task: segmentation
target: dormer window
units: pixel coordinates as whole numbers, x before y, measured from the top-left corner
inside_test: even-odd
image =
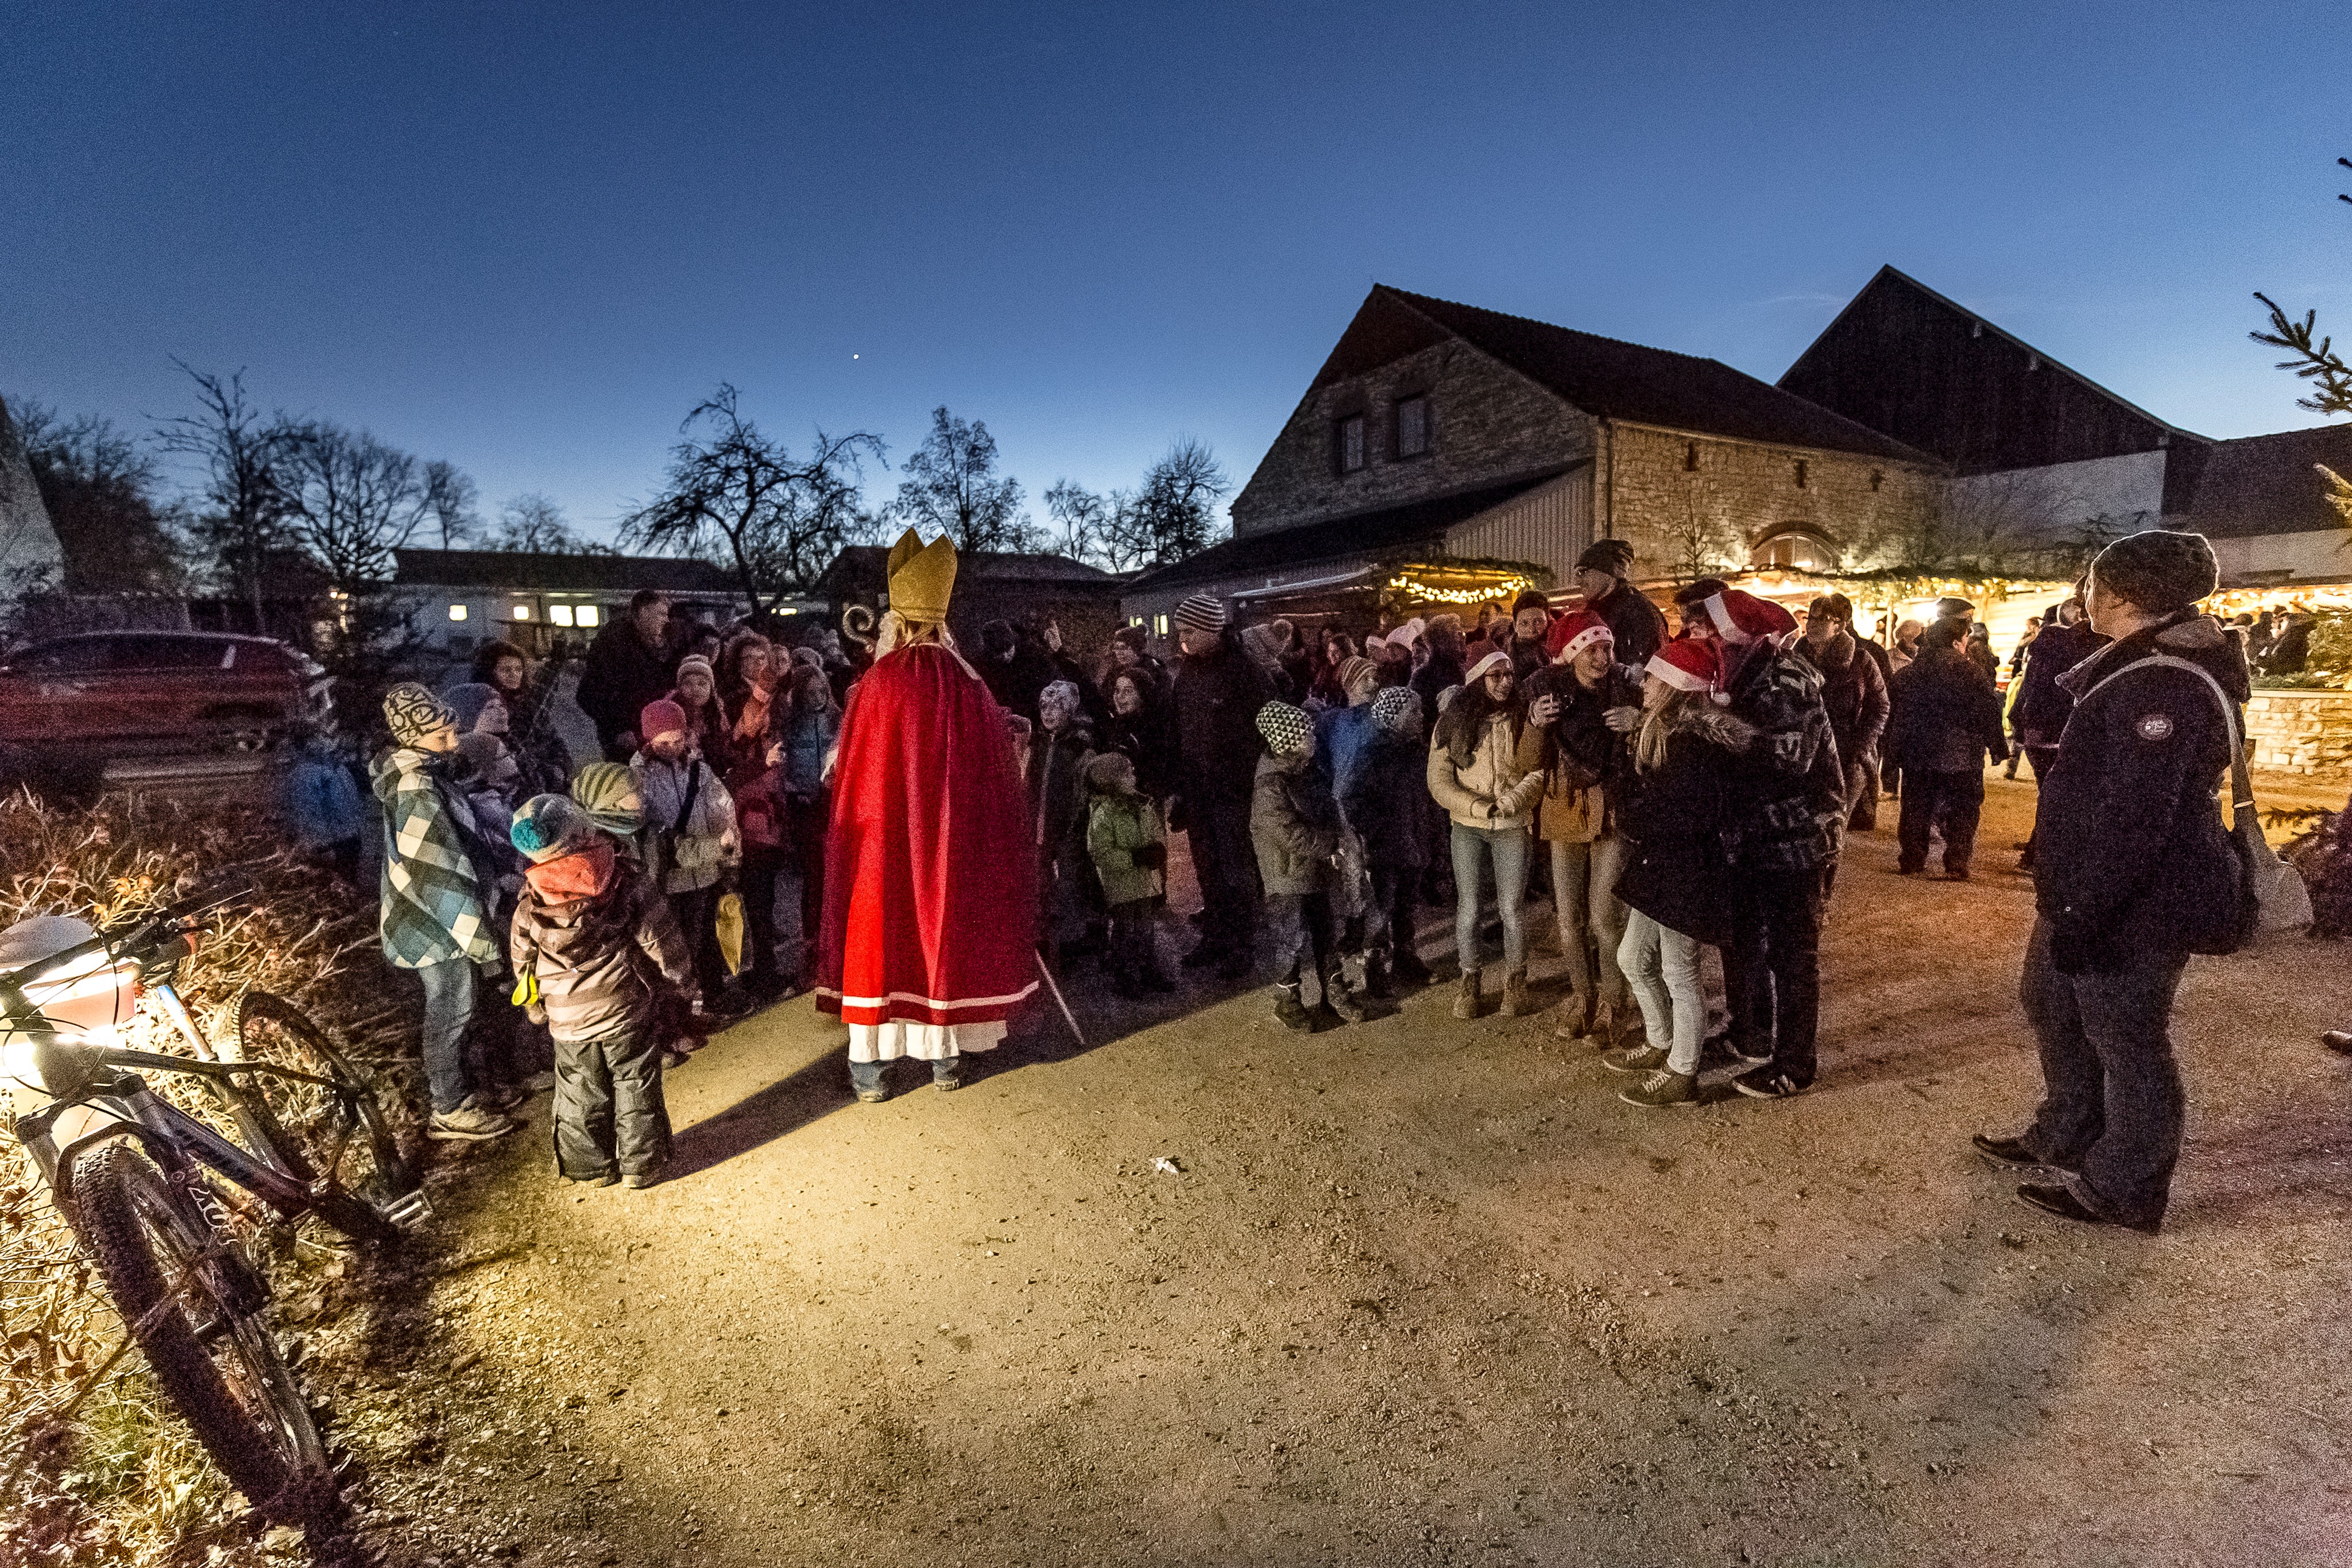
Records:
[[[1395,406],[1396,431],[1395,452],[1398,458],[1410,458],[1426,455],[1430,449],[1429,405],[1427,396],[1418,394],[1399,400]]]
[[[1365,417],[1360,413],[1340,418],[1337,430],[1337,463],[1339,473],[1348,474],[1362,471],[1366,464]]]

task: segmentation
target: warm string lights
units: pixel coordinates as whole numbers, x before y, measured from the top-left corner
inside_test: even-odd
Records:
[[[1531,578],[1517,573],[1460,588],[1444,587],[1404,571],[1388,580],[1387,590],[1409,599],[1447,604],[1470,604],[1496,598],[1507,601],[1522,591],[1537,585]]]

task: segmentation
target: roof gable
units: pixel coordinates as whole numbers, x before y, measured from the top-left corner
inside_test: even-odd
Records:
[[[2189,509],[2167,524],[2220,538],[2346,529],[2347,520],[2328,503],[2332,489],[2319,465],[2352,480],[2352,424],[2336,424],[2212,443]]]
[[[1855,454],[1900,462],[1932,463],[1927,454],[1715,360],[1677,353],[1376,285],[1371,299],[1391,299],[1592,415],[1735,440]]]

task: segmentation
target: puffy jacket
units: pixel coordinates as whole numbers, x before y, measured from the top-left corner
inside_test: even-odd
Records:
[[[780,731],[786,747],[784,786],[788,794],[803,799],[814,797],[824,789],[824,772],[826,759],[838,737],[842,715],[838,706],[814,713],[788,706],[781,712]]]
[[[1088,813],[1085,841],[1108,904],[1114,906],[1158,897],[1164,892],[1163,873],[1158,865],[1139,865],[1134,852],[1154,845],[1164,845],[1165,835],[1158,810],[1148,797],[1139,795],[1108,795],[1097,797]]]
[[[1611,707],[1642,706],[1643,685],[1638,670],[1612,664],[1596,687],[1586,688],[1567,665],[1554,664],[1532,676],[1527,688],[1529,700],[1549,695],[1561,701],[1561,713],[1550,726],[1526,725],[1519,739],[1518,760],[1522,769],[1543,772],[1546,785],[1538,810],[1538,833],[1545,840],[1586,843],[1617,830],[1611,799],[1632,764],[1632,735],[1609,728],[1604,716]]]
[[[1330,858],[1338,852],[1341,827],[1337,804],[1310,766],[1283,767],[1271,756],[1260,756],[1255,773],[1250,823],[1252,841],[1266,894],[1307,894],[1329,889],[1337,873]]]
[[[1975,664],[1955,651],[1929,649],[1895,676],[1895,718],[1887,732],[1887,758],[1906,772],[1967,772],[1981,770],[1988,749],[1997,758],[2006,758],[2008,748],[1998,695]]]
[[[1361,841],[1368,867],[1418,869],[1427,864],[1429,845],[1436,826],[1437,808],[1427,784],[1425,757],[1417,740],[1396,736],[1375,726],[1360,752],[1348,786],[1338,800],[1345,821]]]
[[[1683,708],[1669,737],[1663,766],[1652,772],[1630,772],[1621,786],[1620,821],[1631,843],[1616,891],[1620,900],[1671,930],[1717,946],[1729,938],[1733,901],[1727,840],[1736,820],[1740,761],[1758,738],[1754,727],[1709,705]]]
[[[723,872],[740,862],[740,843],[732,802],[724,784],[699,757],[684,763],[673,763],[639,752],[630,764],[637,783],[646,832],[662,849],[659,858],[663,873],[661,889],[666,894],[691,892],[717,883]],[[678,825],[691,779],[698,774],[701,780],[682,828]]]
[[[1875,659],[1864,653],[1850,633],[1842,631],[1824,646],[1800,640],[1794,651],[1821,672],[1823,683],[1822,695],[1842,764],[1852,765],[1875,757],[1892,711],[1888,683]]]
[[[1429,792],[1454,824],[1482,830],[1501,830],[1527,826],[1546,783],[1543,773],[1521,767],[1512,715],[1505,710],[1488,717],[1466,764],[1457,765],[1448,747],[1434,742],[1427,755],[1426,776]]]
[[[667,904],[631,863],[618,859],[610,844],[600,841],[593,848],[530,867],[512,924],[509,949],[517,976],[535,977],[540,1000],[530,1015],[561,1041],[601,1040],[640,1026],[661,977],[690,995],[695,991],[690,950]]]
[[[1369,702],[1350,706],[1334,706],[1316,716],[1317,747],[1312,766],[1337,799],[1344,800],[1365,746],[1375,728]]]
[[[2137,960],[2231,951],[2238,941],[2242,875],[2214,795],[2231,758],[2226,718],[2210,685],[2196,674],[2170,666],[2118,671],[2156,653],[2189,661],[2210,673],[2233,705],[2245,701],[2250,686],[2242,645],[2208,615],[2186,615],[2107,645],[2063,675],[2063,693],[2075,703],[2051,767],[2041,779],[2035,827],[2036,908],[2053,926],[2053,959],[2066,972],[2114,970]]]

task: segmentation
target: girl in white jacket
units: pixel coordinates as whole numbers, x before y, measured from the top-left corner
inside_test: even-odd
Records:
[[[709,1011],[740,1011],[717,941],[716,914],[719,896],[740,863],[740,841],[731,799],[715,770],[701,758],[680,706],[666,697],[644,706],[638,733],[646,738],[630,765],[637,785],[646,838],[655,846],[650,866],[693,952],[698,979]]]
[[[1463,1020],[1478,1017],[1482,998],[1482,970],[1477,950],[1477,928],[1485,869],[1491,863],[1503,927],[1506,977],[1500,1013],[1512,1018],[1528,1010],[1522,904],[1528,870],[1529,828],[1545,783],[1541,771],[1523,772],[1517,765],[1517,745],[1524,716],[1515,698],[1515,674],[1508,655],[1496,652],[1480,660],[1437,720],[1427,767],[1429,790],[1450,818],[1452,854],[1457,892],[1456,942],[1461,978],[1453,1015]]]

